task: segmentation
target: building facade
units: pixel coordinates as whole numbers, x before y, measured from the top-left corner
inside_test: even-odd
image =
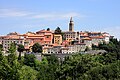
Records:
[[[54,44],[56,44],[61,45],[62,43],[62,35],[60,34],[54,34]]]
[[[6,35],[7,36],[2,36],[0,37],[0,41],[3,46],[3,50],[5,51],[9,51],[8,50],[10,47],[11,43],[15,43],[16,45],[20,44],[24,45],[24,38],[21,37],[20,34],[16,33],[17,32],[13,32]]]

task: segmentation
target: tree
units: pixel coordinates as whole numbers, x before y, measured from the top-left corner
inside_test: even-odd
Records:
[[[11,64],[12,66],[13,63],[17,58],[16,54],[9,54],[7,57],[9,64]]]
[[[22,68],[21,67],[21,66],[17,60],[17,56],[14,54],[9,54],[9,55],[4,57],[3,55],[3,57],[0,61],[0,79],[3,80],[18,80],[18,79],[17,76],[18,78],[17,73],[18,69]]]
[[[62,38],[63,41],[67,39],[64,37],[64,35],[66,33],[62,32],[61,32]]]
[[[34,54],[25,54],[24,59],[24,64],[28,66],[33,67],[35,66],[35,60],[36,58]]]
[[[19,44],[17,50],[19,53],[19,54],[18,60],[21,60],[21,52],[25,51],[24,50],[24,46],[21,44]]]
[[[42,64],[48,64],[48,61],[46,57],[43,57],[41,63]]]
[[[8,70],[7,69],[10,69],[8,67],[11,67],[8,64],[7,58],[3,55],[2,51],[0,51],[0,78],[1,80],[5,80],[7,76],[6,76],[6,73],[8,73]],[[7,69],[6,69],[7,68]]]
[[[38,53],[36,52],[41,53],[42,53],[42,47],[39,43],[35,43],[32,47],[32,51],[35,53]]]
[[[47,31],[50,31],[50,28],[47,28]]]
[[[1,43],[0,45],[0,49],[2,52],[3,49],[3,45]]]
[[[92,50],[97,50],[98,48],[99,47],[93,44],[92,45]],[[100,44],[99,43],[99,45],[100,45]]]
[[[90,51],[90,49],[87,45],[85,51]]]
[[[61,30],[59,27],[57,27],[54,33],[57,34],[61,34],[62,31]]]
[[[51,56],[47,56],[48,63],[51,64],[58,64],[58,62],[59,62],[57,57],[54,55],[49,55]]]
[[[37,71],[28,66],[21,66],[23,67],[19,70],[18,71],[17,76],[18,74],[18,79],[16,80],[37,80]]]
[[[16,51],[16,44],[15,43],[11,43],[10,46],[9,50],[8,48],[9,52],[10,53],[15,53]]]

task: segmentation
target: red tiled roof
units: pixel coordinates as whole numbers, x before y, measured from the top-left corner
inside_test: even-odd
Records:
[[[20,34],[16,32],[12,32],[8,34],[6,35],[18,35]]]
[[[28,37],[25,39],[40,39],[45,37]]]
[[[103,39],[105,37],[101,36],[93,36],[89,38],[96,39]]]
[[[79,36],[83,36],[87,37],[89,35],[85,34],[87,35],[81,35]]]
[[[91,40],[91,38],[87,37],[85,38],[82,39],[84,40]]]
[[[53,32],[49,31],[43,29],[43,30],[38,31],[35,33],[43,33],[48,32],[46,33],[51,33]]]
[[[100,34],[102,32],[88,32],[91,34]]]
[[[80,36],[88,36],[88,33],[84,32],[80,32]]]

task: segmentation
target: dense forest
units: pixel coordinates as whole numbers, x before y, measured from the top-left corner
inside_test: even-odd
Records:
[[[85,54],[77,53],[77,54],[66,57],[64,61],[60,61],[53,55],[45,57],[43,57],[41,61],[37,60],[34,54],[25,54],[25,56],[23,57],[19,56],[17,57],[15,53],[15,49],[14,45],[12,45],[9,51],[11,53],[7,56],[3,56],[2,50],[0,45],[0,80],[120,80],[120,41],[119,41],[116,39],[111,39],[109,44],[104,43],[97,46],[93,45],[93,49],[100,50],[106,50],[107,52],[107,53],[91,55],[92,54]],[[18,49],[20,53],[23,52],[19,49]]]

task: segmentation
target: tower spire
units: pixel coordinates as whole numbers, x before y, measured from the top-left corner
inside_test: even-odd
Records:
[[[72,17],[71,16],[70,21],[72,21]]]
[[[74,23],[72,19],[72,16],[70,19],[69,27],[69,31],[74,31]]]

